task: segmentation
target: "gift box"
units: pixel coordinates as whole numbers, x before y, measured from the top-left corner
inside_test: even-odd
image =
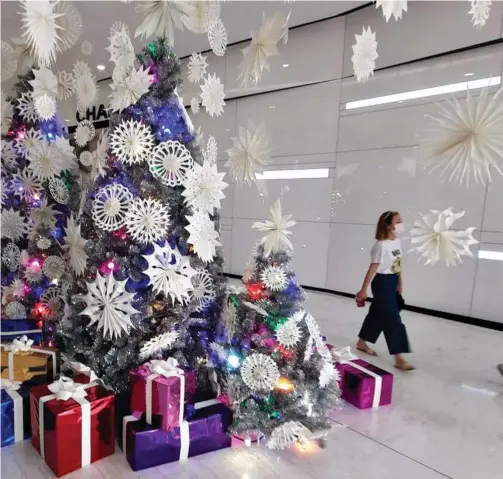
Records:
[[[2,342],[10,342],[17,337],[25,335],[35,342],[32,344],[39,345],[42,339],[42,330],[37,328],[34,321],[25,319],[23,320],[14,320],[2,319],[0,322],[0,338]]]
[[[1,406],[1,421],[0,425],[1,431],[1,447],[7,446],[23,440],[30,436],[30,418],[29,395],[29,389],[27,385],[22,385],[16,381],[2,380],[2,389],[0,390]]]
[[[177,362],[174,358],[170,358],[166,361],[152,361],[135,369],[130,372],[131,396],[130,411],[144,412],[147,423],[152,424],[153,415],[162,415],[161,429],[168,431],[180,424],[180,417],[183,418],[184,404],[191,400],[196,391],[196,374],[194,370],[184,369],[179,368]]]
[[[87,376],[79,375],[72,379],[63,377],[51,384],[32,387],[30,393],[30,407],[32,438],[32,444],[55,474],[59,477],[113,454],[115,446],[114,407],[115,398],[112,392],[95,382],[89,383]]]
[[[176,427],[169,431],[165,431],[158,427],[148,424],[145,419],[145,414],[135,414],[124,418],[123,442],[127,460],[133,470],[137,471],[172,462],[186,459],[190,457],[230,447],[231,443],[231,437],[225,433],[233,420],[231,410],[217,400],[210,400],[194,404],[195,412],[191,418],[182,422],[181,427]]]

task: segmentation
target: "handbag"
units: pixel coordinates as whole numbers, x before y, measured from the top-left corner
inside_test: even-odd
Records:
[[[405,301],[401,293],[397,292],[396,295],[396,300],[399,312],[405,308]]]

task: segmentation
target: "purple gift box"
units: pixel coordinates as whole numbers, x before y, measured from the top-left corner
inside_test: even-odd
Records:
[[[144,414],[135,413],[131,416],[124,418],[124,437],[126,458],[132,470],[137,471],[198,455],[226,448],[231,447],[231,437],[225,434],[232,421],[232,415],[230,409],[215,399],[195,404],[195,411],[193,416],[180,427],[173,428],[169,433],[159,428],[160,424],[150,425],[146,423]],[[154,416],[154,422],[160,420],[159,416]],[[185,429],[185,439],[182,440],[181,431],[183,435]]]
[[[340,374],[341,378],[339,382],[339,386],[342,392],[342,399],[360,409],[376,408],[377,407],[391,404],[393,380],[394,375],[361,359],[356,359],[351,361],[340,363],[336,363],[336,367]]]

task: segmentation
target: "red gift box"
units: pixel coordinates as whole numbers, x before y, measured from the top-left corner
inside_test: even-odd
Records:
[[[113,454],[115,446],[114,413],[115,395],[97,383],[89,383],[86,376],[78,375],[72,379],[63,377],[51,384],[32,387],[30,394],[32,443],[55,474],[59,477]]]

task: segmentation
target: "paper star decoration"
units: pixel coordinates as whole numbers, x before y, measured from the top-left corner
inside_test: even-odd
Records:
[[[110,54],[110,61],[116,64],[116,68],[124,69],[126,71],[133,67],[135,58],[134,49],[126,25],[122,23],[117,30],[112,32],[109,38],[110,44],[106,49]]]
[[[280,374],[276,362],[270,357],[264,354],[258,353],[254,353],[246,357],[240,369],[240,373],[244,383],[253,391],[269,392],[273,390],[280,376]]]
[[[203,79],[204,75],[206,75],[207,65],[207,57],[200,54],[194,52],[191,56],[188,63],[188,80],[192,83],[199,83],[199,81]]]
[[[48,199],[44,197],[41,202],[41,207],[33,208],[30,213],[30,218],[33,222],[36,229],[40,226],[45,226],[51,228],[56,224],[56,215],[60,211],[54,210],[53,205],[49,205],[47,200]]]
[[[211,48],[214,54],[218,56],[222,56],[225,55],[227,44],[227,32],[223,23],[221,19],[219,17],[209,24],[208,29],[208,40]]]
[[[111,272],[107,277],[103,277],[98,273],[94,283],[88,283],[88,292],[84,299],[87,307],[78,314],[89,316],[91,320],[90,326],[97,323],[97,328],[103,330],[103,337],[111,339],[119,338],[124,332],[128,333],[130,328],[134,328],[131,320],[131,316],[139,312],[131,305],[135,294],[126,292],[125,285],[128,280],[120,281],[116,281]]]
[[[14,243],[10,242],[2,249],[2,261],[9,271],[13,272],[17,270],[20,264],[21,254],[19,249]]]
[[[93,139],[95,135],[95,128],[93,124],[90,120],[83,120],[77,124],[77,128],[75,132],[75,140],[78,146],[83,147]]]
[[[490,15],[490,9],[493,1],[482,1],[484,0],[479,1],[475,0],[470,2],[472,7],[468,13],[472,16],[472,22],[473,26],[479,28],[483,27],[486,23]]]
[[[183,144],[177,141],[169,140],[157,145],[148,159],[149,168],[153,176],[161,181],[164,185],[172,187],[181,185],[186,177],[188,171],[192,170],[193,164],[193,160],[191,154]]]
[[[127,231],[135,241],[144,244],[148,244],[161,239],[166,235],[169,225],[169,214],[168,207],[163,204],[160,200],[149,198],[146,199],[136,198],[129,204],[125,219],[125,223]]]
[[[140,351],[140,359],[145,361],[149,359],[157,353],[163,351],[171,349],[178,338],[179,334],[175,331],[169,331],[153,338],[145,343],[142,347]]]
[[[440,106],[438,113],[433,115],[426,115],[432,124],[432,128],[424,134],[423,145],[426,156],[425,166],[430,173],[440,171],[440,176],[449,175],[449,181],[457,181],[468,186],[472,179],[483,184],[491,180],[491,170],[503,175],[503,89],[499,90],[493,97],[488,92],[485,88],[478,97],[474,97],[469,89],[465,99],[459,100],[455,98]]]
[[[287,250],[292,250],[293,246],[288,237],[292,233],[288,229],[295,225],[295,221],[290,220],[292,215],[282,215],[280,199],[278,199],[270,209],[270,218],[264,222],[257,222],[253,223],[252,228],[268,232],[261,240],[264,245],[266,257],[270,255],[270,254]]]
[[[199,269],[194,276],[192,276],[193,291],[191,293],[191,298],[198,303],[196,310],[201,311],[206,307],[210,305],[215,298],[216,294],[213,285],[213,281],[209,272],[203,269]]]
[[[19,112],[20,116],[27,122],[33,122],[37,120],[37,116],[31,94],[27,93],[22,93],[20,97],[16,100],[17,103],[15,107]]]
[[[45,140],[42,135],[40,131],[33,128],[29,128],[31,129],[25,131],[24,137],[17,140],[15,144],[17,152],[25,158],[31,150],[39,147]],[[2,159],[4,155],[2,152]]]
[[[35,111],[40,119],[44,120],[48,120],[54,117],[56,113],[56,104],[55,99],[45,94],[40,96],[35,99],[34,104]]]
[[[414,222],[413,227],[410,232],[411,236],[411,244],[414,250],[420,254],[419,258],[426,258],[426,265],[433,265],[439,261],[444,262],[446,266],[455,266],[457,262],[462,263],[461,256],[473,256],[469,246],[479,243],[473,238],[472,234],[475,228],[471,227],[464,230],[450,230],[455,221],[463,216],[466,212],[453,213],[451,207],[442,211],[432,210],[430,214],[424,215],[420,215],[420,220]]]
[[[13,302],[8,303],[6,307],[5,311],[7,318],[12,319],[18,320],[20,319],[24,319],[27,317],[26,310],[22,303],[15,301],[11,301]]]
[[[387,23],[390,19],[393,15],[396,21],[402,18],[403,11],[407,12],[407,0],[377,0],[376,4],[376,8],[381,7],[383,15]]]
[[[44,67],[40,67],[39,69],[33,69],[34,79],[29,81],[29,83],[33,89],[32,94],[32,98],[35,99],[39,97],[44,95],[48,95],[52,97],[56,97],[58,92],[58,83],[56,75],[50,70]]]
[[[226,173],[219,173],[217,170],[217,165],[212,165],[205,163],[202,165],[194,164],[193,169],[188,171],[183,184],[185,188],[182,194],[185,198],[187,204],[197,209],[213,214],[214,208],[220,209],[221,205],[220,200],[226,197],[223,191],[228,185],[222,180]]]
[[[104,176],[106,172],[108,151],[108,130],[103,130],[100,135],[95,152],[93,153],[92,168],[92,175],[95,177],[100,176]]]
[[[87,242],[81,235],[81,225],[77,224],[72,214],[67,221],[67,225],[65,228],[65,240],[63,248],[68,254],[69,260],[69,264],[77,276],[84,274],[88,257],[85,251],[85,247]]]
[[[260,275],[261,282],[271,291],[275,291],[277,292],[282,291],[286,288],[287,284],[287,278],[286,274],[284,270],[281,266],[270,265],[263,269]]]
[[[77,44],[77,42],[80,37],[83,25],[82,18],[75,6],[70,2],[64,1],[60,1],[55,4],[54,10],[58,15],[56,22],[59,28],[58,32],[61,38],[60,45],[61,51],[67,51]]]
[[[58,71],[57,76],[57,101],[63,101],[69,99],[74,93],[74,85],[73,78],[72,74],[65,71]]]
[[[224,97],[225,99],[224,87],[216,74],[206,76],[203,86],[201,84],[201,94],[202,104],[205,108],[207,113],[212,117],[216,116],[219,117],[223,112],[223,108],[225,105]]]
[[[2,163],[7,169],[12,170],[18,169],[17,168],[16,153],[13,142],[4,140],[2,140],[2,144],[1,159]]]
[[[154,137],[150,128],[145,124],[131,119],[128,121],[122,121],[118,126],[114,128],[110,136],[109,142],[112,153],[116,155],[119,160],[128,165],[143,163],[150,153],[154,145]]]
[[[91,72],[88,66],[83,62],[78,62],[74,67],[74,80],[73,87],[76,94],[77,102],[77,108],[79,112],[85,112],[87,108],[91,107],[97,98],[99,92],[99,88],[96,82],[95,76]]]
[[[43,140],[34,148],[30,150],[27,156],[30,162],[28,168],[33,171],[36,176],[42,180],[46,180],[59,175],[66,165],[61,156],[57,153],[55,144],[50,144],[45,140]]]
[[[358,82],[362,83],[368,80],[373,73],[375,68],[375,61],[378,57],[376,35],[369,27],[366,30],[364,27],[361,35],[355,35],[356,43],[352,48],[353,50],[353,54],[352,59],[354,72]]]
[[[141,97],[143,95],[148,92],[153,76],[148,74],[148,69],[144,69],[141,67],[137,69],[132,68],[119,82],[114,82],[111,86],[112,92],[109,96],[109,100],[112,111],[121,111],[131,105],[135,104]]]
[[[14,195],[18,196],[26,201],[29,201],[34,198],[40,198],[43,188],[42,180],[35,175],[32,171],[25,168],[21,171],[13,175],[12,184],[14,191]]]
[[[100,228],[106,231],[113,231],[119,228],[125,224],[126,215],[133,200],[133,195],[127,188],[119,184],[112,184],[98,190],[92,205],[92,218],[95,224]]]
[[[189,225],[184,228],[191,234],[187,240],[187,242],[193,245],[194,251],[202,261],[207,262],[212,260],[216,253],[216,247],[220,246],[219,235],[218,231],[215,230],[215,225],[206,212],[196,210],[193,215],[187,215],[186,218],[189,222]]]
[[[233,147],[226,151],[229,156],[229,158],[225,165],[230,169],[230,175],[233,180],[239,183],[247,182],[249,184],[256,181],[257,177],[256,175],[263,172],[263,168],[269,161],[270,150],[269,143],[269,138],[266,133],[264,124],[263,123],[257,128],[249,121],[247,128],[239,126],[238,132],[238,136],[232,138],[233,143]]]
[[[209,25],[220,17],[220,1],[202,0],[204,1],[195,1],[191,2],[194,8],[194,10],[191,16],[183,15],[182,20],[183,24],[191,31],[195,33],[205,33],[208,29]]]
[[[217,164],[218,154],[218,145],[216,140],[214,136],[210,135],[207,141],[205,149],[203,153],[204,161],[209,163],[211,165]]]

